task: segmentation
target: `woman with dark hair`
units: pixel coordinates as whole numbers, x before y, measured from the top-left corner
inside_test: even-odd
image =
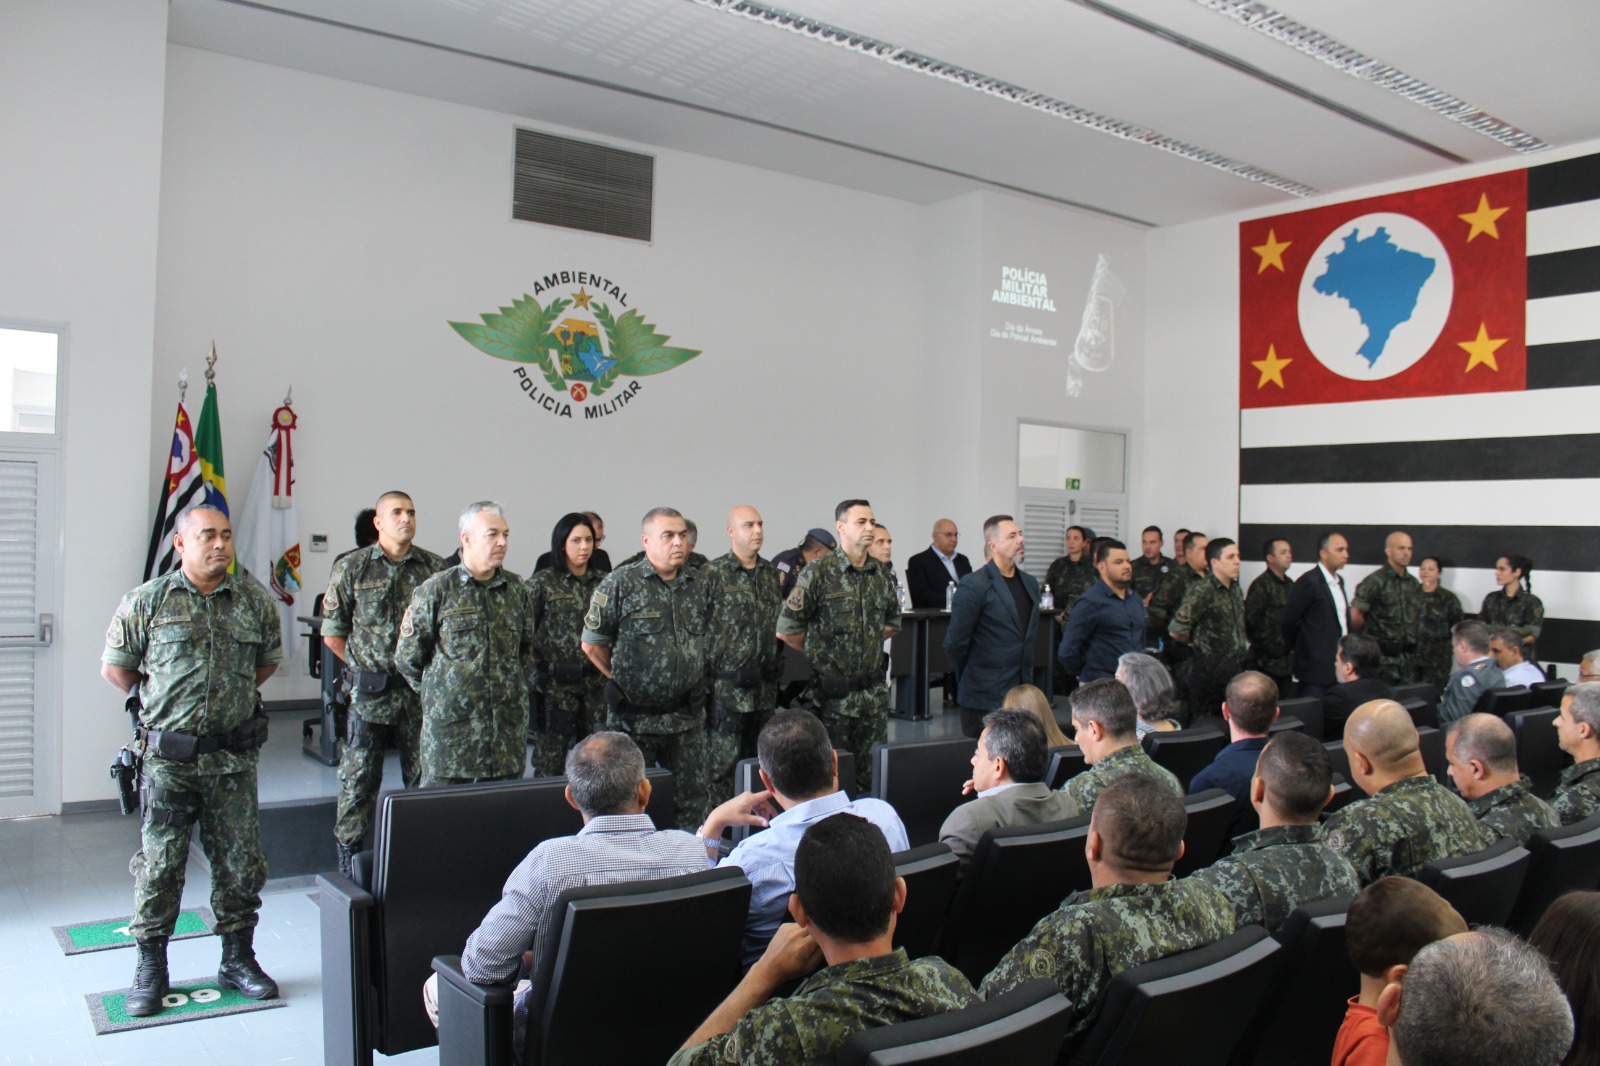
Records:
[[[1549,906],[1529,937],[1529,943],[1547,958],[1571,1006],[1575,1028],[1575,1040],[1562,1066],[1589,1066],[1600,1061],[1600,891],[1573,891],[1562,896]]]
[[[1418,575],[1422,589],[1418,621],[1418,680],[1430,684],[1441,692],[1447,683],[1453,668],[1452,645],[1452,627],[1464,618],[1463,608],[1457,595],[1441,585],[1443,563],[1437,556],[1425,556],[1418,565]]]
[[[1496,581],[1501,587],[1484,598],[1479,617],[1491,630],[1507,628],[1514,630],[1522,640],[1524,660],[1537,665],[1535,642],[1541,630],[1544,614],[1543,604],[1531,591],[1532,560],[1525,556],[1512,554],[1498,558],[1495,570]]]
[[[604,678],[580,650],[584,614],[604,573],[590,566],[596,540],[590,520],[582,513],[567,513],[556,524],[551,535],[551,568],[537,572],[528,581],[528,592],[535,629],[534,687],[536,694],[529,734],[534,743],[532,762],[538,776],[561,776],[567,753],[577,741],[605,724]]]

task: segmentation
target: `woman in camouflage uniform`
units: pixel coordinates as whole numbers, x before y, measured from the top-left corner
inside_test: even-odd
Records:
[[[1531,591],[1532,560],[1520,555],[1508,555],[1498,559],[1495,570],[1496,580],[1501,588],[1485,597],[1479,616],[1492,632],[1497,629],[1509,628],[1516,632],[1523,644],[1524,659],[1528,662],[1537,665],[1535,642],[1541,630],[1544,614],[1543,604]]]
[[[1451,628],[1465,616],[1457,594],[1441,586],[1442,564],[1438,557],[1427,556],[1419,564],[1418,575],[1422,588],[1418,619],[1419,644],[1417,656],[1419,680],[1432,685],[1441,693],[1453,669]]]
[[[551,537],[551,568],[536,573],[528,580],[528,593],[535,627],[534,712],[530,722],[530,736],[534,743],[532,762],[538,776],[562,775],[567,751],[605,721],[604,679],[579,648],[584,618],[593,593],[604,573],[588,566],[596,540],[589,519],[579,513],[567,513],[556,523]]]

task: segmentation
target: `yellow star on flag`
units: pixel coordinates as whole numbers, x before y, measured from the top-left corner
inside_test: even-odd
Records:
[[[580,290],[574,297],[574,308],[588,308],[593,296],[589,294],[581,287]]]
[[[1499,239],[1496,223],[1499,217],[1508,211],[1509,207],[1491,208],[1486,193],[1480,195],[1480,202],[1475,211],[1457,216],[1470,224],[1470,230],[1467,238],[1469,242],[1482,232],[1494,238]]]
[[[1276,354],[1274,345],[1270,345],[1266,360],[1252,361],[1251,365],[1260,371],[1260,377],[1258,383],[1258,389],[1262,388],[1269,382],[1275,383],[1279,388],[1284,388],[1283,371],[1294,360],[1287,358],[1279,358]]]
[[[1265,244],[1254,246],[1250,249],[1260,256],[1260,261],[1258,267],[1258,274],[1262,273],[1269,265],[1274,266],[1282,272],[1285,268],[1282,256],[1284,251],[1294,242],[1290,241],[1277,242],[1274,230],[1269,230],[1268,240]]]
[[[1471,356],[1464,372],[1468,372],[1479,364],[1487,365],[1491,370],[1499,371],[1494,352],[1506,342],[1507,338],[1493,339],[1488,337],[1485,325],[1481,323],[1476,339],[1466,342],[1456,342]]]

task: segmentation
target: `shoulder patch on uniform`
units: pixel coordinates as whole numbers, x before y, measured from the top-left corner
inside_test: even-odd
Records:
[[[1163,564],[1160,568],[1160,572],[1164,574],[1168,573],[1170,569],[1168,565]]]
[[[1345,833],[1341,830],[1335,830],[1327,834],[1326,842],[1329,847],[1336,851],[1343,851],[1345,846]]]
[[[124,626],[119,614],[109,625],[106,636],[106,646],[112,648],[121,648],[125,646],[126,640]]]
[[[591,597],[591,603],[596,607],[603,609],[609,602],[609,598],[607,594],[602,591],[597,590]]]
[[[338,608],[338,599],[337,586],[331,583],[324,596],[323,603],[323,609],[325,614]]]
[[[400,627],[400,636],[405,637],[413,636],[414,631],[412,613],[411,609],[408,607],[403,614]]]
[[[1463,688],[1468,688],[1473,687],[1476,683],[1475,678],[1469,674],[1464,674],[1461,680],[1461,684]]]
[[[803,609],[805,589],[804,585],[797,585],[793,590],[788,598],[785,602],[785,606],[792,611],[798,612]]]

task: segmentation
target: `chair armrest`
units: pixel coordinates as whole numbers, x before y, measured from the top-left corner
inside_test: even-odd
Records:
[[[321,983],[324,1038],[324,1059],[326,1066],[370,1066],[373,1044],[369,1018],[371,996],[370,945],[375,897],[341,874],[329,873],[317,876],[322,979]]]
[[[435,956],[432,965],[437,977],[439,1020],[439,1066],[510,1066],[514,1061],[512,1046],[514,989],[508,985],[486,985],[472,982],[462,973],[459,955]]]

